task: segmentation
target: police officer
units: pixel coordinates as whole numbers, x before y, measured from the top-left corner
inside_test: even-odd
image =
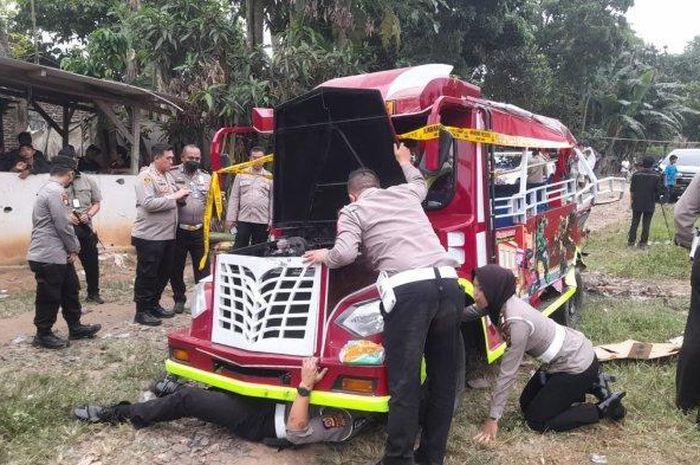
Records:
[[[76,170],[73,182],[66,190],[73,210],[73,214],[70,219],[80,243],[80,249],[79,258],[85,272],[87,287],[87,301],[99,304],[105,303],[100,294],[99,282],[98,239],[92,225],[92,218],[100,211],[102,196],[99,187],[93,178],[87,176]],[[75,159],[75,152],[72,146],[67,146],[59,151],[59,155],[65,156]]]
[[[194,145],[186,145],[182,151],[181,158],[182,164],[171,171],[178,186],[187,188],[192,192],[184,202],[179,204],[178,211],[179,224],[176,232],[175,255],[170,281],[173,291],[175,304],[173,309],[174,313],[182,313],[185,307],[186,297],[186,288],[183,277],[188,252],[191,258],[195,282],[199,282],[203,278],[209,275],[209,259],[200,272],[199,265],[204,253],[203,218],[211,176],[201,169],[201,150]]]
[[[135,183],[137,215],[132,231],[132,245],[136,248],[137,260],[137,267],[134,285],[134,299],[136,307],[135,323],[151,326],[161,325],[161,318],[171,318],[175,314],[160,306],[161,295],[170,277],[175,246],[175,240],[178,217],[178,202],[184,200],[191,192],[186,188],[178,188],[170,171],[172,167],[174,155],[171,147],[165,144],[155,144],[152,149],[152,163],[138,175]]]
[[[389,390],[391,396],[387,427],[388,435],[382,464],[414,464],[414,443],[419,425],[419,406],[422,396],[420,374],[421,360],[425,353],[430,388],[427,395],[420,447],[415,453],[415,462],[441,464],[444,458],[447,438],[453,412],[456,382],[455,358],[458,345],[460,313],[464,304],[464,294],[458,285],[455,268],[458,264],[441,245],[421,205],[427,194],[427,185],[419,170],[412,165],[410,150],[400,143],[395,149],[395,155],[408,183],[381,190],[376,173],[362,168],[349,174],[348,191],[351,203],[340,211],[334,248],[310,251],[303,255],[307,263],[324,264],[331,268],[338,268],[355,261],[361,242],[367,259],[380,274],[377,285],[382,295],[382,311],[384,319],[384,339]]]
[[[700,427],[700,372],[698,368],[700,364],[700,246],[694,252],[691,274],[690,278],[691,290],[690,306],[684,332],[683,341],[677,361],[676,384],[676,406],[686,412],[697,408],[696,424]],[[700,214],[700,172],[693,179],[675,205],[674,212],[676,231],[675,241],[679,245],[690,249],[694,238],[694,227],[697,219]]]
[[[73,212],[65,189],[72,183],[75,167],[75,161],[69,157],[55,156],[50,169],[50,180],[40,188],[33,210],[32,217],[33,228],[27,260],[37,282],[34,325],[38,328],[33,342],[35,346],[53,349],[67,347],[69,342],[53,334],[52,329],[57,317],[58,308],[61,307],[63,316],[69,327],[69,339],[92,338],[101,328],[100,324],[90,325],[81,325],[81,307],[79,299],[79,282],[73,265],[78,258],[80,245],[69,219]]]
[[[319,369],[317,358],[305,358],[302,367],[300,392],[292,404],[276,403],[268,399],[259,399],[228,392],[190,387],[168,378],[155,384],[152,389],[158,398],[141,403],[122,402],[113,406],[86,405],[75,408],[72,415],[80,420],[90,422],[109,422],[113,423],[129,421],[137,428],[147,427],[159,422],[171,421],[182,417],[192,417],[225,427],[238,436],[251,441],[262,441],[270,445],[283,445],[284,439],[293,444],[303,444],[321,442],[341,442],[349,440],[370,423],[369,418],[343,409],[314,407],[309,405],[309,393],[325,374],[327,369]]]
[[[228,229],[236,226],[237,231],[234,249],[266,241],[271,220],[272,208],[272,185],[271,174],[261,166],[251,168],[236,176],[232,187],[226,220]],[[264,156],[264,150],[257,146],[250,149],[250,161],[254,161]]]

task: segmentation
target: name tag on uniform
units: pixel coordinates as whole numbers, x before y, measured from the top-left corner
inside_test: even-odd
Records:
[[[76,208],[80,208],[80,203],[79,199],[75,198],[73,200],[73,207]]]
[[[394,290],[389,281],[389,275],[385,272],[380,272],[376,284],[377,288],[381,298],[385,313],[390,313],[393,309],[396,303],[396,298]]]

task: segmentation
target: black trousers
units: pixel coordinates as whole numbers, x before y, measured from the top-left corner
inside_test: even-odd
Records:
[[[137,312],[146,312],[158,306],[164,289],[167,284],[171,274],[173,257],[174,257],[175,240],[153,241],[132,237],[132,244],[136,248],[137,260],[136,278],[134,284],[134,300]]]
[[[234,245],[234,249],[256,244],[266,242],[268,237],[268,224],[262,224],[242,222],[237,222],[236,227],[237,231],[236,236],[236,240]]]
[[[96,234],[92,229],[85,225],[74,226],[75,231],[80,243],[80,247],[79,258],[85,272],[87,287],[87,295],[92,296],[99,295],[100,291],[99,286],[99,271],[98,250],[97,246],[98,242],[98,238]]]
[[[178,228],[175,243],[175,253],[170,282],[174,295],[174,302],[186,302],[186,288],[184,280],[184,271],[188,253],[191,257],[194,278],[196,283],[210,274],[208,257],[204,268],[200,272],[199,267],[200,260],[204,255],[204,244],[203,227],[196,231],[189,231]]]
[[[650,226],[654,211],[647,212],[633,211],[632,220],[628,236],[628,244],[632,245],[636,242],[637,232],[641,218],[642,228],[639,244],[643,245],[647,244],[649,236]]]
[[[274,416],[274,403],[267,400],[246,397],[212,390],[208,390],[192,387],[184,387],[170,395],[141,403],[116,406],[117,417],[130,421],[137,428],[146,427],[158,422],[170,421],[186,417],[191,417],[225,427],[241,438],[256,441],[275,437]]]
[[[397,301],[392,311],[384,315],[384,340],[390,399],[387,426],[387,437],[383,465],[414,464],[413,448],[419,425],[419,412],[422,394],[420,375],[421,360],[425,354],[428,377],[430,381],[424,401],[425,407],[420,444],[417,454],[427,463],[441,464],[444,458],[447,439],[453,413],[456,382],[456,352],[458,345],[460,313],[464,305],[464,294],[454,279],[437,279],[401,285],[395,289]]]
[[[57,264],[29,261],[30,270],[34,273],[37,284],[36,290],[34,323],[38,334],[45,334],[50,332],[56,321],[59,307],[61,307],[64,318],[70,328],[80,323],[81,311],[81,305],[79,299],[79,282],[73,264]]]
[[[520,406],[529,427],[536,431],[567,431],[582,426],[599,422],[599,414],[596,405],[591,403],[585,403],[585,396],[596,380],[599,372],[599,362],[595,358],[589,368],[579,374],[558,373],[546,374],[539,370],[534,374],[525,387],[520,397]]]
[[[678,408],[685,410],[700,406],[700,286],[700,248],[694,258],[691,274],[691,294],[690,307],[684,333],[683,343],[677,361],[676,384],[676,404]]]

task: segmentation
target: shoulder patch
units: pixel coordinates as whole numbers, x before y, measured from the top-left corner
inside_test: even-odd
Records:
[[[145,176],[143,179],[143,183],[146,184],[150,184],[152,182],[152,178],[149,176]]]
[[[61,192],[62,200],[63,204],[66,206],[70,206],[70,201],[68,196],[64,191],[62,194]]]

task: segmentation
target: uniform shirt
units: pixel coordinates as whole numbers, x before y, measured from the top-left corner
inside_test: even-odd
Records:
[[[186,197],[185,204],[178,204],[178,209],[179,223],[187,225],[202,225],[208,191],[211,179],[210,175],[202,170],[198,170],[194,173],[190,175],[184,169],[184,165],[180,165],[170,170],[178,187],[190,189],[191,194]]]
[[[177,191],[175,180],[170,172],[160,173],[152,163],[150,166],[140,172],[135,183],[137,215],[132,231],[132,236],[138,238],[146,240],[171,240],[175,239],[178,217],[177,200],[165,197]]]
[[[252,170],[247,170],[241,173],[236,176],[233,185],[226,220],[228,222],[234,222],[238,221],[257,224],[269,224],[272,216],[272,180],[267,177],[272,174],[263,168],[261,173],[257,175],[252,173]]]
[[[73,214],[68,197],[62,184],[54,179],[50,179],[39,191],[33,208],[32,219],[33,226],[27,260],[44,263],[66,264],[69,253],[78,253],[80,249],[80,244],[75,234],[73,226],[68,217]]]
[[[650,169],[644,169],[633,174],[630,183],[630,190],[632,197],[632,211],[653,212],[655,208],[655,204],[658,197],[662,190],[660,183],[661,179],[659,175]]]
[[[35,151],[32,162],[32,166],[30,170],[30,174],[41,174],[50,172],[50,165],[42,151],[36,150]],[[19,149],[16,149],[4,155],[0,161],[0,171],[13,171],[17,163],[24,160],[19,154]]]
[[[528,167],[527,174],[527,183],[532,184],[540,184],[545,183],[547,179],[546,174],[547,165],[547,161],[541,154],[537,153],[528,157],[528,165],[540,165],[538,166]]]
[[[664,177],[664,185],[672,187],[676,185],[676,181],[678,170],[677,166],[674,164],[670,164],[666,166],[663,173]]]
[[[306,429],[299,431],[286,430],[287,440],[294,444],[302,444],[324,442],[340,442],[348,440],[357,434],[370,421],[365,417],[354,417],[348,410],[334,408],[322,407],[311,407],[310,415],[310,419]]]
[[[66,189],[66,190],[72,209],[79,214],[85,213],[91,208],[92,204],[102,202],[102,197],[101,192],[95,180],[81,173],[77,173],[71,186]]]
[[[693,239],[694,231],[694,226],[697,216],[700,215],[700,172],[693,177],[691,182],[675,205],[674,210],[674,214],[676,230],[676,241],[679,245],[690,248]]]
[[[422,203],[427,193],[427,185],[419,170],[410,164],[402,166],[407,183],[385,189],[375,188],[368,188],[361,193],[357,201],[341,209],[339,216],[335,244],[328,254],[325,264],[330,268],[338,268],[353,262],[358,255],[360,243],[373,268],[378,271],[385,271],[391,274],[412,269],[439,266],[459,266],[458,262],[448,254],[435,233],[422,207]]]
[[[500,363],[500,369],[491,401],[490,410],[490,417],[496,419],[501,417],[507,400],[509,391],[517,376],[517,372],[525,353],[534,357],[541,356],[554,340],[557,323],[544,315],[516,296],[512,296],[504,305],[502,310],[510,337],[510,343]],[[548,373],[562,373],[579,374],[589,368],[594,359],[595,354],[592,344],[583,334],[565,326],[565,336],[562,348],[552,361],[543,368]]]

